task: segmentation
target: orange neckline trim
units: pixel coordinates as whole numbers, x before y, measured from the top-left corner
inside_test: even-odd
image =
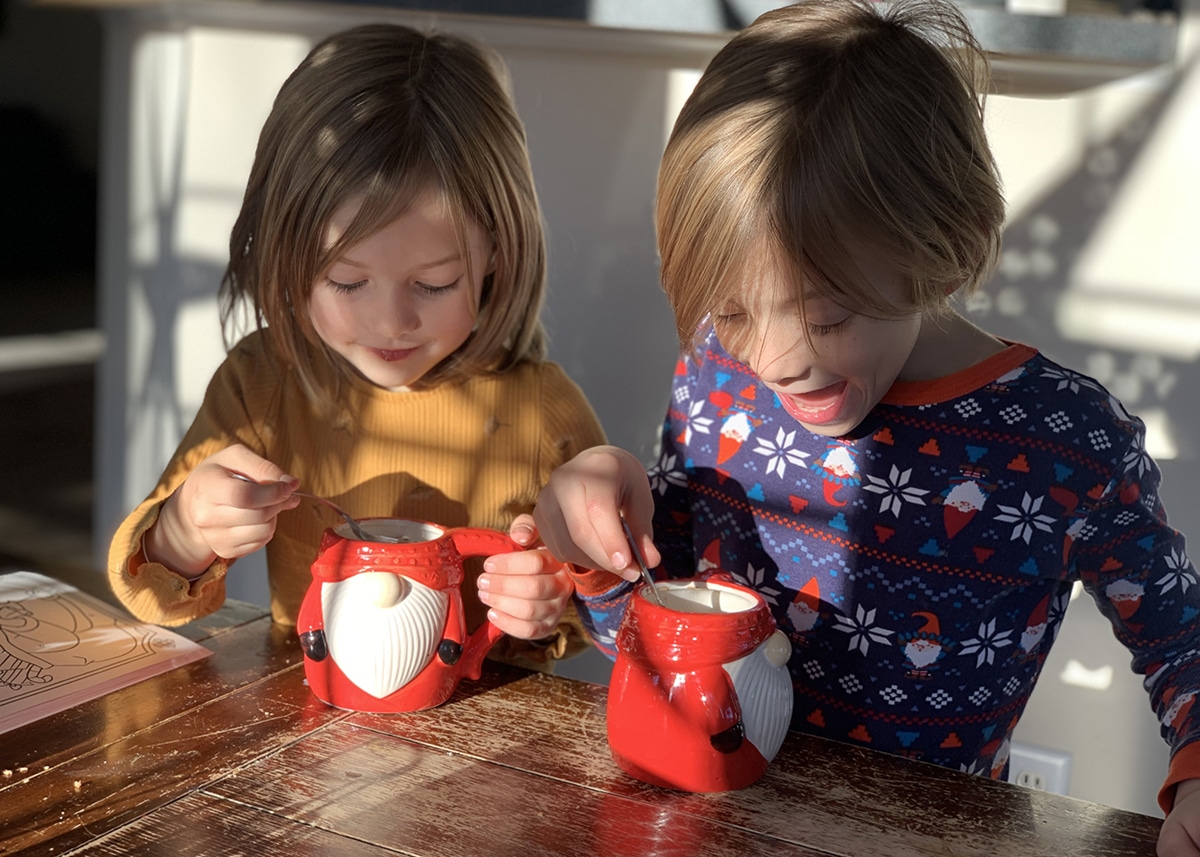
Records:
[[[937,404],[975,391],[1025,363],[1038,354],[1037,350],[1025,344],[1011,343],[1007,348],[962,371],[933,380],[913,382],[895,382],[881,401],[883,404],[913,406]]]

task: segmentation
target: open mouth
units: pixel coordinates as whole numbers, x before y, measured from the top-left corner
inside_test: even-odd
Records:
[[[789,414],[802,423],[819,426],[837,422],[845,409],[848,386],[845,380],[811,392],[796,394],[778,394],[783,407]]]

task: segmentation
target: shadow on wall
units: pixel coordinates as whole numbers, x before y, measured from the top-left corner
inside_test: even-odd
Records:
[[[1200,406],[1186,393],[1200,385],[1200,296],[1170,294],[1146,281],[1094,288],[1072,275],[1099,234],[1101,223],[1133,174],[1166,113],[1173,108],[1186,82],[1200,67],[1193,60],[1157,98],[1119,130],[1086,150],[1077,170],[1045,194],[1041,201],[1006,228],[1000,265],[990,281],[966,305],[967,314],[995,335],[1032,344],[1065,366],[1093,376],[1147,424],[1147,449],[1163,466],[1164,472],[1195,463],[1200,439]],[[1200,535],[1200,510],[1180,508],[1179,513],[1195,522],[1190,529]]]

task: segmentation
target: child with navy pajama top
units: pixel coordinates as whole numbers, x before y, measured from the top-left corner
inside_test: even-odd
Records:
[[[968,294],[991,272],[998,254],[1005,210],[997,172],[983,129],[986,59],[959,12],[943,0],[808,0],[764,15],[732,39],[707,68],[675,125],[660,169],[656,215],[662,280],[686,348],[677,364],[659,459],[647,472],[632,454],[610,446],[589,449],[556,470],[533,514],[549,552],[573,564],[577,606],[597,644],[608,653],[638,574],[620,523],[623,514],[659,577],[690,577],[720,569],[762,594],[793,644],[794,729],[996,778],[1005,774],[1012,735],[1059,629],[1072,587],[1079,580],[1132,654],[1173,755],[1159,799],[1165,812],[1159,855],[1200,855],[1200,709],[1192,705],[1200,682],[1200,587],[1182,535],[1170,526],[1159,498],[1159,470],[1144,448],[1144,425],[1097,383],[1023,344],[995,339],[953,309],[951,298]],[[538,563],[543,553],[496,558],[503,563]]]

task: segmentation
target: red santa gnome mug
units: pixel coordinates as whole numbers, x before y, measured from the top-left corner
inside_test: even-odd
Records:
[[[368,519],[362,522],[368,532],[400,539],[395,543],[356,540],[345,525],[326,530],[311,570],[313,579],[300,608],[297,625],[309,687],[320,700],[339,708],[358,711],[394,713],[433,708],[448,699],[461,679],[479,679],[483,657],[503,633],[488,620],[467,636],[462,599],[463,557],[491,555],[523,549],[503,533],[475,528],[448,529],[431,523],[400,519]]]
[[[788,639],[777,629],[768,605],[758,593],[734,583],[724,574],[660,583],[655,586],[663,602],[660,607],[643,586],[635,591],[617,634],[617,656],[609,688],[607,708],[607,736],[614,759],[625,772],[646,783],[692,792],[719,792],[746,787],[760,778],[780,747],[790,723],[794,692],[786,664],[792,650]]]

